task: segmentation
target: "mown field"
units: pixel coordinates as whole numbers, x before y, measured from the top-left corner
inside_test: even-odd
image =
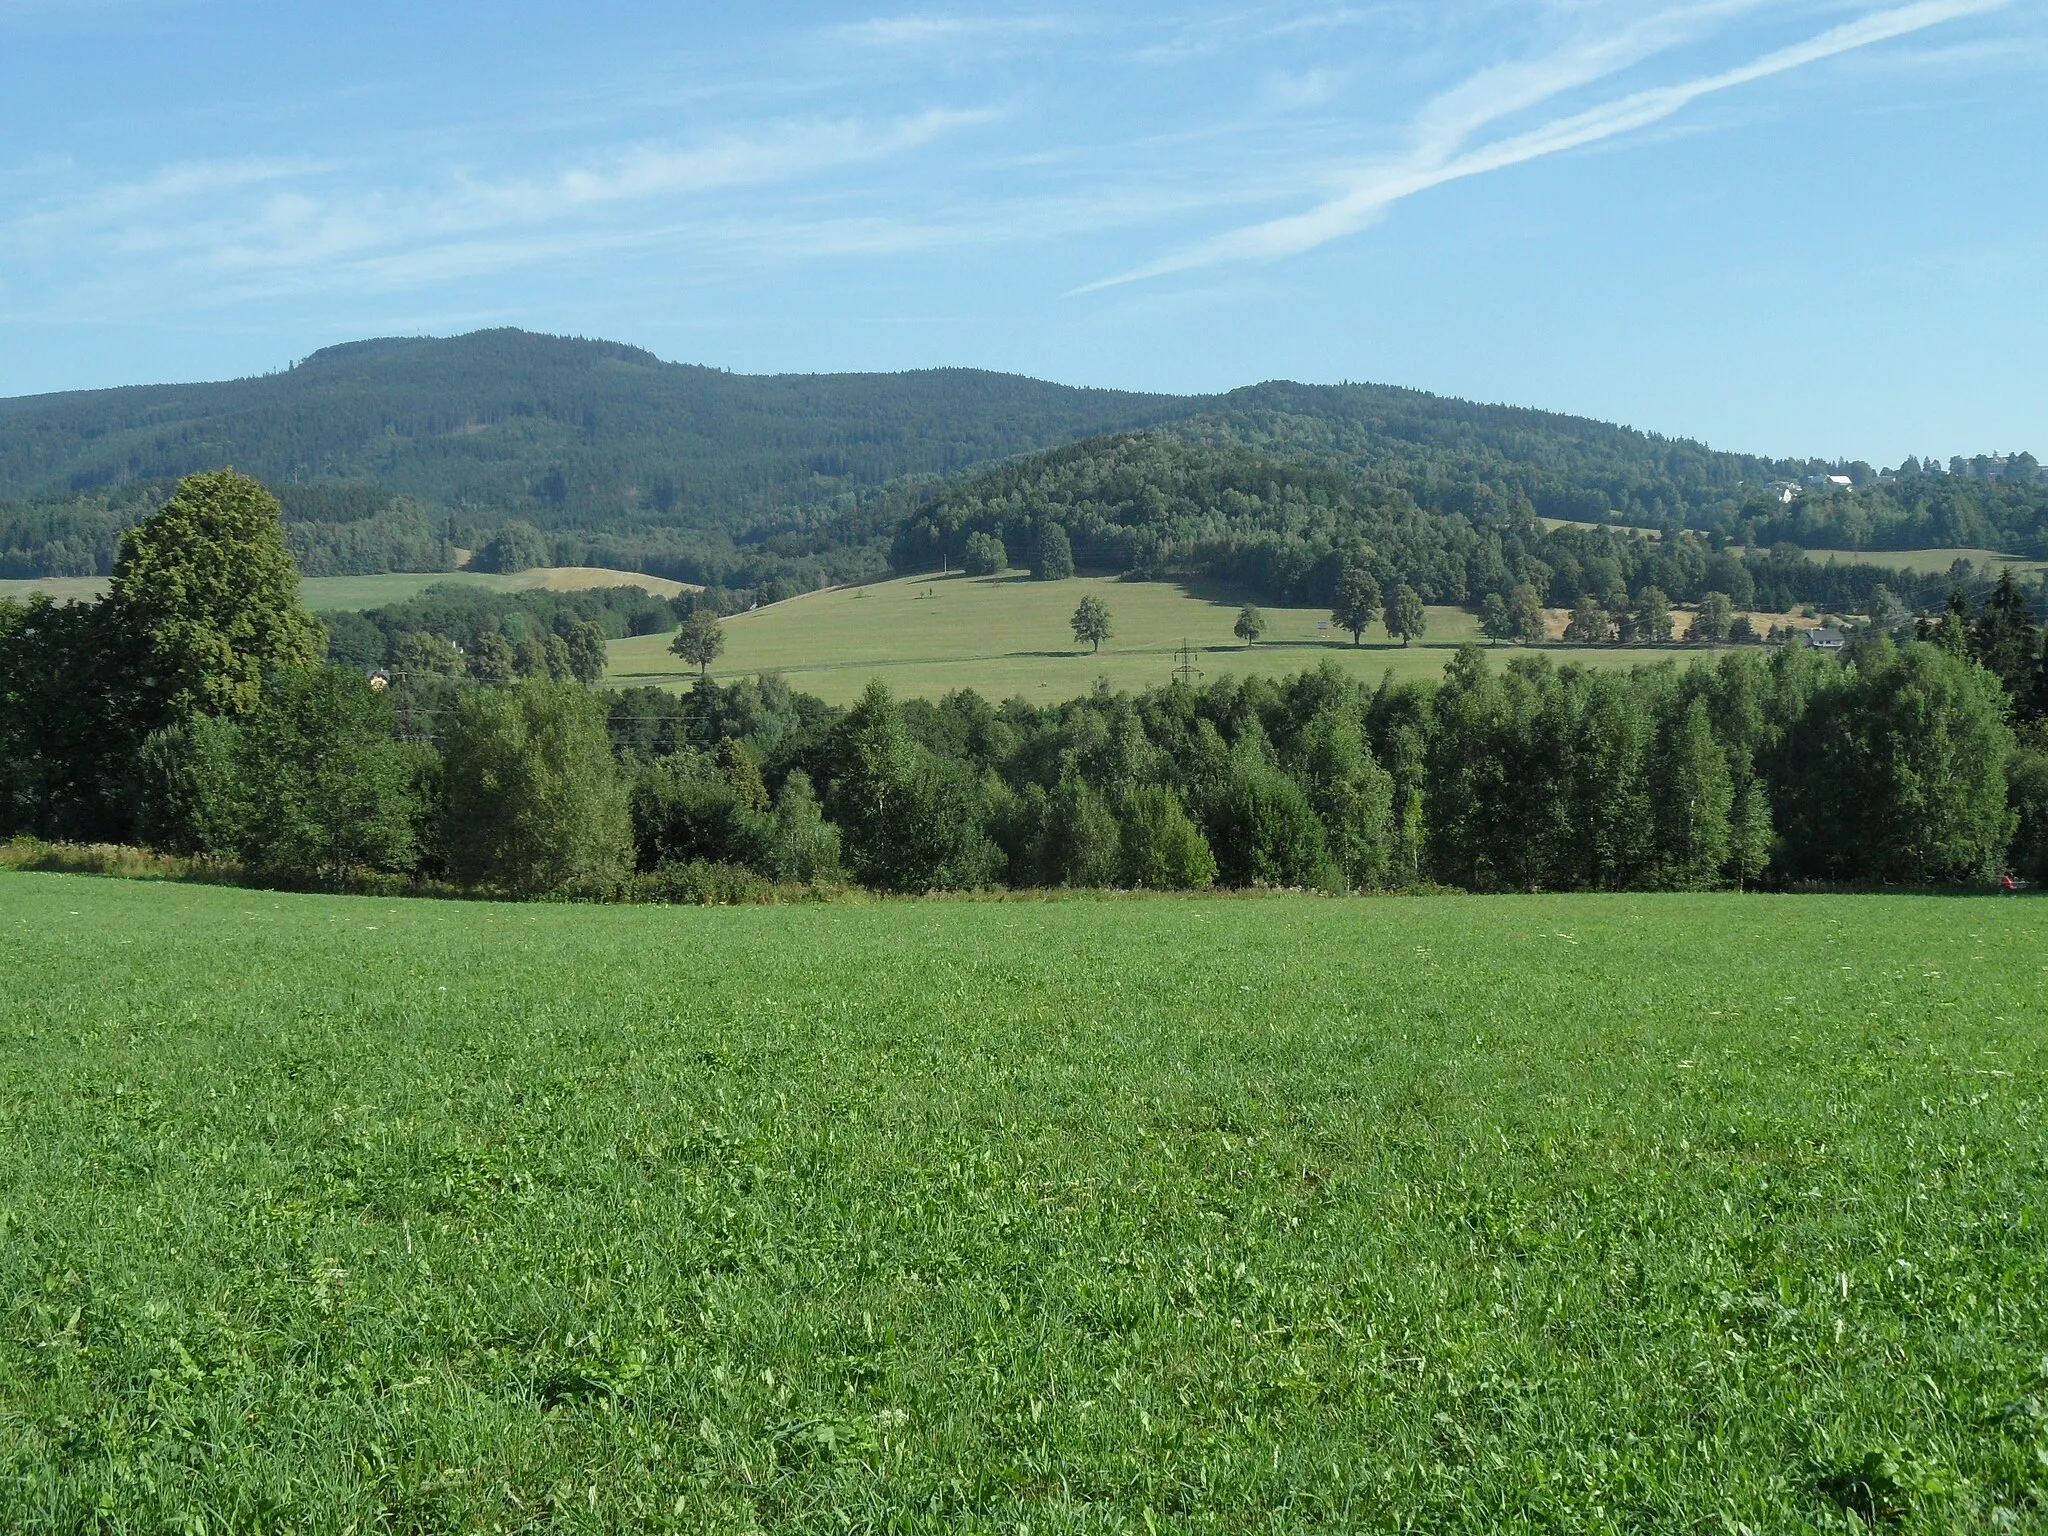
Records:
[[[2017,579],[2048,569],[2048,563],[1981,548],[1945,547],[1902,551],[1809,549],[1808,558],[1818,563],[1869,564],[1922,575],[1947,572],[1958,559],[1967,559],[1983,571],[1994,573],[2009,567]]]
[[[645,574],[588,567],[539,568],[507,575],[469,571],[304,578],[301,583],[301,601],[312,611],[366,610],[413,598],[434,584],[448,582],[499,592],[542,589],[568,591],[636,584],[657,596],[670,597],[686,589],[683,583]],[[0,599],[24,600],[36,591],[46,593],[58,602],[88,600],[103,594],[109,585],[104,577],[0,580]]]
[[[20,874],[0,876],[0,1527],[12,1531],[771,1531],[1721,1530],[2039,1528],[2048,1491],[2047,903],[2024,899],[1665,897],[971,901],[745,909],[527,907],[342,899]]]
[[[1398,680],[1438,678],[1458,645],[1480,639],[1477,616],[1456,607],[1431,607],[1427,635],[1404,649],[1375,624],[1356,648],[1349,634],[1329,626],[1327,609],[1262,607],[1270,627],[1264,639],[1248,650],[1232,633],[1245,592],[1093,577],[1047,583],[1014,574],[991,578],[926,576],[815,593],[726,619],[727,647],[711,675],[725,681],[771,670],[783,672],[795,688],[847,705],[877,676],[901,696],[935,697],[969,687],[995,700],[1020,695],[1038,704],[1077,697],[1105,678],[1113,688],[1138,691],[1170,682],[1184,641],[1196,650],[1195,664],[1210,680],[1223,674],[1289,676],[1328,660],[1375,681],[1391,670]],[[668,653],[669,636],[645,636],[611,643],[610,682],[683,686],[698,670]],[[1068,623],[1081,597],[1093,594],[1110,606],[1115,632],[1097,655],[1075,641]],[[1599,647],[1571,651],[1572,660],[1625,667],[1670,656],[1670,650]]]

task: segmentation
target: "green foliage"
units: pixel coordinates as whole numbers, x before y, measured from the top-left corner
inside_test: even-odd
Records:
[[[1527,643],[1538,643],[1547,638],[1546,620],[1540,597],[1533,586],[1523,582],[1511,589],[1507,602],[1513,639]]]
[[[467,659],[467,672],[479,684],[488,687],[510,684],[517,675],[517,657],[514,647],[502,634],[490,632],[478,636]]]
[[[524,897],[576,886],[599,889],[622,878],[634,860],[627,792],[614,766],[602,701],[578,687],[532,681],[518,686],[465,691],[445,734],[440,851],[451,877],[463,884]]]
[[[1498,591],[1487,594],[1481,609],[1480,631],[1492,642],[1514,638],[1517,626],[1505,599]]]
[[[1719,884],[1733,847],[1730,819],[1734,790],[1725,750],[1714,735],[1706,699],[1696,698],[1678,714],[1666,716],[1649,765],[1650,795],[1656,821],[1656,884],[1665,889],[1688,890],[1712,888]],[[1750,853],[1746,847],[1741,862],[1744,873],[1749,873]]]
[[[723,651],[725,644],[723,628],[716,615],[706,608],[696,608],[686,617],[670,646],[671,652],[684,660],[699,665],[701,675],[708,675],[708,667]]]
[[[1636,607],[1629,619],[1625,638],[1639,643],[1662,644],[1671,641],[1674,627],[1667,595],[1655,586],[1644,587],[1638,597]]]
[[[1728,641],[1734,620],[1733,607],[1730,596],[1721,592],[1708,592],[1702,599],[1688,633],[1688,638],[1694,642],[1717,645]]]
[[[1767,789],[1761,781],[1749,777],[1733,791],[1729,816],[1729,848],[1726,872],[1740,890],[1745,888],[1763,875],[1771,860],[1775,836]]]
[[[701,861],[761,868],[768,863],[769,828],[763,803],[757,802],[758,772],[741,785],[710,756],[687,749],[662,759],[641,775],[633,793],[632,809],[638,864],[642,870]]]
[[[1400,639],[1404,647],[1427,632],[1427,617],[1423,600],[1416,590],[1404,583],[1397,586],[1387,597],[1385,605],[1385,624],[1389,634]]]
[[[984,835],[980,788],[956,762],[935,758],[905,731],[902,709],[879,681],[871,683],[859,702],[835,727],[827,753],[832,769],[828,803],[842,831],[848,863],[861,882],[884,890],[914,892],[939,888],[972,888],[992,878],[998,854]]]
[[[1108,887],[1119,883],[1123,868],[1120,823],[1104,795],[1077,773],[1065,773],[1045,800],[1034,851],[1038,884],[1047,886]]]
[[[1786,872],[1796,878],[1909,883],[1982,881],[1999,873],[2016,821],[2007,804],[2006,764],[2014,747],[2003,694],[1995,678],[1935,645],[1912,645],[1896,650],[1881,641],[1812,699],[1785,743],[1782,793],[1773,799],[1786,837]]]
[[[137,639],[108,603],[58,605],[39,597],[24,605],[0,602],[0,831],[91,842],[118,841],[133,837],[135,812],[130,760],[147,734],[163,724],[160,705],[139,686],[147,659]]]
[[[402,637],[392,651],[390,662],[392,670],[400,674],[451,677],[461,676],[465,669],[465,658],[452,642],[434,634],[416,631]]]
[[[1120,813],[1120,883],[1136,889],[1169,890],[1203,889],[1213,884],[1218,872],[1214,855],[1198,826],[1187,814],[1172,789],[1156,785],[1136,785],[1127,792]]]
[[[1240,608],[1233,625],[1233,633],[1249,647],[1264,634],[1267,626],[1263,613],[1255,605],[1247,604]]]
[[[1614,626],[1607,612],[1590,597],[1581,597],[1574,607],[1566,626],[1563,637],[1567,643],[1588,644],[1600,644],[1610,642],[1614,637]]]
[[[1217,859],[1219,878],[1227,885],[1294,887],[1323,886],[1332,867],[1327,837],[1316,811],[1301,783],[1264,759],[1252,744],[1246,742],[1231,754],[1226,774],[1202,807],[1202,824]]]
[[[1337,579],[1332,617],[1334,623],[1353,634],[1355,645],[1361,643],[1363,633],[1378,615],[1380,608],[1380,592],[1379,585],[1370,568],[1363,564],[1346,564]]]
[[[1039,532],[1032,573],[1035,580],[1064,580],[1072,577],[1075,572],[1074,558],[1066,530],[1057,523],[1046,523]]]
[[[1099,652],[1100,644],[1112,635],[1112,623],[1109,610],[1105,602],[1098,597],[1091,595],[1083,598],[1072,616],[1071,625],[1076,640],[1091,644],[1091,652]]]
[[[1996,585],[1970,629],[1969,652],[1973,659],[1999,679],[2013,698],[2025,700],[2030,693],[2041,650],[2039,632],[2029,601],[2018,591],[2009,568],[2001,572]]]
[[[241,726],[233,720],[201,715],[151,733],[137,753],[134,777],[137,838],[153,849],[179,855],[231,856],[238,852],[240,835],[248,820],[241,760]]]
[[[1008,567],[1007,551],[1001,539],[989,533],[978,532],[967,536],[962,566],[969,577],[984,577],[998,574]]]
[[[826,820],[808,774],[796,769],[789,774],[775,800],[767,837],[767,873],[778,881],[813,884],[835,880],[841,874],[841,843],[839,829]]]
[[[511,574],[550,564],[550,552],[545,537],[530,523],[515,519],[504,524],[475,555],[473,567],[481,571]]]
[[[1388,883],[1392,867],[1394,782],[1373,757],[1357,713],[1340,703],[1324,707],[1311,721],[1304,735],[1299,767],[1301,780],[1322,823],[1331,858],[1350,888],[1367,890]]]
[[[358,872],[411,870],[417,857],[417,828],[426,815],[420,789],[431,754],[394,741],[392,707],[358,671],[329,667],[280,669],[269,677],[260,703],[241,722],[235,746],[241,820],[234,840],[236,852],[252,870],[267,879],[338,884]]]
[[[142,687],[173,719],[193,714],[240,715],[253,708],[260,697],[265,668],[309,665],[325,650],[320,630],[298,604],[298,574],[283,540],[278,501],[252,479],[229,471],[188,476],[164,508],[124,536],[113,573],[109,600],[120,624],[136,637],[149,658]]]

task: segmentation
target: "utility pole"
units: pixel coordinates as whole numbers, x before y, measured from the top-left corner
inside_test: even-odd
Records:
[[[1174,670],[1172,675],[1176,681],[1191,688],[1203,675],[1202,671],[1194,666],[1194,652],[1185,637],[1182,646],[1177,654],[1179,663]]]

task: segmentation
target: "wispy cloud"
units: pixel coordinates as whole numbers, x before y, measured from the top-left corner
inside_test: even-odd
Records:
[[[906,50],[953,46],[962,42],[1044,34],[1065,30],[1068,24],[1066,18],[1051,14],[1012,16],[932,13],[873,18],[834,27],[831,35],[840,42],[871,48]]]
[[[1538,59],[1484,70],[1430,102],[1413,123],[1412,147],[1406,155],[1355,174],[1341,192],[1304,212],[1245,226],[1076,291],[1082,293],[1225,263],[1270,260],[1301,254],[1369,227],[1400,201],[1432,188],[1597,143],[1665,121],[1700,99],[1959,19],[2003,8],[2010,0],[1928,0],[1870,13],[1737,66],[1669,85],[1644,89],[1472,149],[1466,147],[1479,130],[1620,72],[1699,34],[1704,23],[1753,7],[1756,0],[1726,0],[1668,11],[1619,32]]]
[[[598,154],[544,174],[496,179],[452,171],[433,183],[405,189],[361,189],[347,185],[349,167],[328,161],[246,160],[180,165],[81,197],[54,200],[3,226],[23,249],[76,250],[88,244],[125,255],[181,261],[215,278],[262,273],[293,282],[318,283],[345,269],[379,288],[434,275],[467,275],[645,237],[645,232],[612,228],[607,220],[617,214],[629,225],[646,209],[679,205],[708,194],[790,183],[905,154],[1001,116],[999,110],[937,108],[899,118],[790,121],[717,134],[686,146],[638,144]]]

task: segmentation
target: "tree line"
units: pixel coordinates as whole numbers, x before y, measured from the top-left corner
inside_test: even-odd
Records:
[[[878,683],[842,712],[767,678],[722,686],[705,677],[685,694],[427,669],[386,678],[325,660],[320,625],[301,609],[276,503],[254,481],[228,473],[196,476],[125,539],[108,598],[90,605],[0,605],[0,830],[231,857],[257,878],[321,886],[382,872],[501,894],[680,895],[760,881],[863,884],[893,892],[1003,885],[1169,889],[1266,885],[1354,891],[1445,884],[1476,890],[1690,889],[1796,883],[1978,884],[2009,868],[2037,877],[2048,854],[2048,692],[2033,614],[2009,583],[1979,610],[1960,600],[1902,643],[1872,628],[1843,660],[1798,646],[1618,673],[1521,654],[1499,668],[1477,647],[1460,651],[1440,683],[1364,685],[1329,667],[1280,681],[1227,678],[1039,706],[957,693],[936,703],[896,700]]]

